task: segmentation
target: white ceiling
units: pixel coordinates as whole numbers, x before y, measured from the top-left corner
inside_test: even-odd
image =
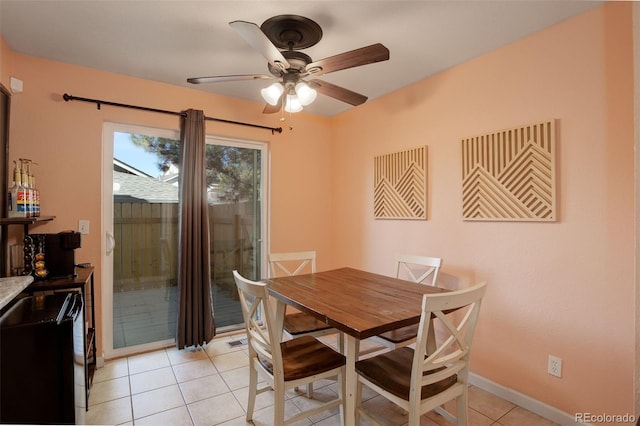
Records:
[[[401,0],[307,1],[197,1],[183,0],[161,1],[139,0],[0,0],[0,32],[12,50],[34,56],[259,102],[255,109],[263,109],[259,90],[271,82],[263,80],[192,85],[186,82],[187,77],[238,74],[268,74],[267,61],[227,24],[233,20],[242,20],[260,24],[274,15],[297,14],[313,19],[323,28],[323,37],[318,44],[303,51],[316,60],[379,42],[390,50],[391,60],[323,75],[321,79],[365,95],[371,100],[478,56],[585,11],[602,3],[584,0],[562,1],[481,0],[469,1],[405,1]],[[354,107],[319,94],[317,101],[304,109],[317,115],[331,116]],[[76,96],[92,97],[92,93],[71,93]],[[105,99],[122,103],[127,99]],[[30,83],[25,81],[25,91]]]

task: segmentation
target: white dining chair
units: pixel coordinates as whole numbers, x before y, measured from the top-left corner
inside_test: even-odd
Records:
[[[435,286],[442,262],[441,258],[413,255],[401,254],[396,257],[397,264],[396,271],[396,278],[405,279],[418,283]],[[412,325],[389,331],[373,337],[370,340],[389,349],[395,349],[399,347],[410,345],[416,341],[418,329],[418,323]]]
[[[302,251],[298,252],[270,253],[268,259],[269,261],[270,277],[299,275],[298,274],[307,272],[312,273],[316,272],[316,251]]]
[[[380,424],[371,413],[367,412],[361,402],[363,384],[408,412],[408,426],[419,426],[421,415],[434,410],[454,424],[461,426],[467,426],[469,360],[473,337],[481,304],[486,288],[486,282],[469,288],[457,291],[423,295],[422,309],[415,349],[406,346],[355,362],[358,383],[356,394],[356,424],[360,424],[360,415],[374,424]],[[433,351],[427,354],[427,343],[434,328],[430,325],[435,322],[441,323],[437,326],[445,330],[448,335],[438,341]],[[456,411],[455,415],[440,407],[447,402],[456,399]]]
[[[316,251],[304,251],[300,252],[269,253],[268,260],[271,279],[280,276],[288,276],[297,275],[303,273],[312,273],[316,272]],[[286,306],[283,327],[284,334],[288,338],[300,337],[306,335],[316,337],[320,337],[332,334],[339,334],[339,331],[323,322],[313,316],[298,310],[290,306]],[[309,398],[313,398],[313,385],[312,383],[307,386],[307,394]],[[338,349],[342,352],[342,339],[338,335]]]
[[[274,389],[274,425],[287,425],[303,420],[307,417],[338,406],[344,416],[344,398],[345,356],[311,336],[304,336],[281,342],[277,339],[280,334],[275,328],[275,314],[270,303],[267,284],[246,279],[234,270],[233,274],[238,290],[247,336],[250,362],[248,403],[246,413],[246,421],[251,423],[257,395],[270,390]],[[323,379],[332,379],[337,377],[338,397],[312,405],[312,408],[285,419],[285,391]],[[258,389],[258,374],[266,381],[267,385]]]

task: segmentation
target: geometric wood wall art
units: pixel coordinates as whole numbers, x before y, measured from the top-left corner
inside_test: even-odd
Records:
[[[374,219],[427,219],[427,146],[421,147],[400,152],[378,156],[374,157]]]
[[[463,219],[469,221],[557,221],[556,202],[555,120],[550,120],[540,123],[532,124],[462,140],[462,153]]]

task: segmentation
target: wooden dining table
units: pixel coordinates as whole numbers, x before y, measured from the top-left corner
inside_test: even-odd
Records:
[[[346,267],[333,270],[301,275],[273,278],[264,280],[269,286],[270,295],[276,300],[276,320],[282,325],[286,305],[290,305],[315,317],[343,333],[344,339],[344,353],[346,357],[345,392],[345,425],[350,426],[355,424],[355,399],[357,384],[355,366],[359,353],[359,341],[389,331],[420,322],[422,298],[424,294],[436,293],[448,291],[444,289],[412,282],[351,268]]]

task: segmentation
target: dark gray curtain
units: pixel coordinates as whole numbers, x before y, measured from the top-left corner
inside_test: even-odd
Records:
[[[180,201],[178,299],[177,345],[179,349],[190,346],[204,345],[214,337],[215,331],[210,282],[209,231],[205,156],[205,128],[203,111],[190,109],[184,112],[186,116],[181,118],[180,171]]]

